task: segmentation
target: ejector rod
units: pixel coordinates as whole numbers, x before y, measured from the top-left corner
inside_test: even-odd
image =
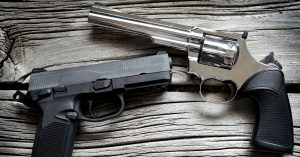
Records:
[[[191,49],[198,51],[200,50],[200,40],[202,39],[203,33],[200,31],[193,31],[198,28],[183,25],[165,22],[153,19],[143,18],[143,17],[125,14],[117,10],[110,9],[104,6],[99,3],[95,3],[92,8],[89,14],[88,18],[89,22],[97,24],[101,26],[108,27],[116,29],[120,29],[124,31],[134,32],[147,35],[152,39],[154,43],[162,45],[170,46],[178,49],[187,51]]]

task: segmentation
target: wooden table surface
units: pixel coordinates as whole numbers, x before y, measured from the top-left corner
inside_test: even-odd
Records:
[[[45,68],[49,70],[91,64],[100,63],[107,61],[151,55],[160,50],[168,51],[173,61],[173,81],[168,90],[162,93],[154,93],[141,96],[126,95],[126,109],[120,117],[102,122],[96,123],[82,122],[74,146],[73,156],[253,156],[280,156],[269,151],[251,146],[250,142],[255,115],[254,109],[255,103],[246,97],[231,103],[223,104],[203,102],[197,93],[199,81],[188,76],[186,72],[187,60],[187,54],[177,50],[152,44],[149,38],[100,28],[87,22],[87,15],[94,1],[78,1],[31,0],[25,1],[16,0],[8,2],[0,2],[0,156],[30,156],[39,115],[38,110],[27,107],[13,100],[12,93],[18,89],[26,90],[30,73],[33,68]],[[247,43],[249,49],[255,59],[259,60],[272,51],[283,67],[293,115],[295,145],[293,155],[283,156],[300,156],[300,52],[300,1],[270,0],[244,0],[238,1],[216,0],[194,1],[172,0],[106,0],[100,1],[110,7],[129,13],[170,22],[219,30],[235,33],[249,32]]]

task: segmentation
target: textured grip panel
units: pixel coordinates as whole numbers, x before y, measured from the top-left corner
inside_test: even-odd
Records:
[[[292,118],[289,100],[287,95],[285,86],[283,73],[277,69],[269,69],[258,73],[254,76],[247,82],[245,87],[243,91],[251,96],[257,100],[258,104],[257,108],[258,112],[256,116],[256,121],[252,138],[252,144],[273,150],[283,153],[292,153],[294,141],[293,136],[293,127]]]
[[[68,157],[72,155],[72,151],[77,127],[77,124],[71,122],[73,121],[68,120],[68,122],[53,122],[49,124],[45,127],[41,127],[43,126],[42,122],[38,127],[37,134],[36,133],[35,141],[32,154],[32,157]]]

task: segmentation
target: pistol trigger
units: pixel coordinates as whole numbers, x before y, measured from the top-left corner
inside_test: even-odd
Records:
[[[94,113],[92,108],[93,102],[93,100],[89,100],[87,101],[89,109],[89,113],[94,119],[97,118]]]
[[[117,93],[119,94],[116,94],[119,98],[120,103],[119,101],[120,107],[120,111],[122,112],[124,110],[125,104],[124,100],[123,93]]]

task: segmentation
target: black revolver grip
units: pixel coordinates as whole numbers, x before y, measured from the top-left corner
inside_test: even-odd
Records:
[[[248,94],[258,102],[258,106],[256,106],[258,114],[256,114],[256,120],[252,137],[251,144],[262,147],[276,151],[282,153],[292,153],[293,149],[294,142],[293,133],[293,125],[290,105],[285,86],[284,76],[281,70],[277,69],[266,69],[268,70],[261,71],[257,73],[246,82],[243,88],[243,93]]]
[[[61,121],[61,120],[56,119],[45,126],[43,126],[43,119],[41,123],[40,123],[37,129],[35,140],[32,153],[32,157],[46,157],[44,156],[51,157],[71,157],[74,143],[75,136],[77,128],[79,122],[75,121],[69,119],[65,121]]]

